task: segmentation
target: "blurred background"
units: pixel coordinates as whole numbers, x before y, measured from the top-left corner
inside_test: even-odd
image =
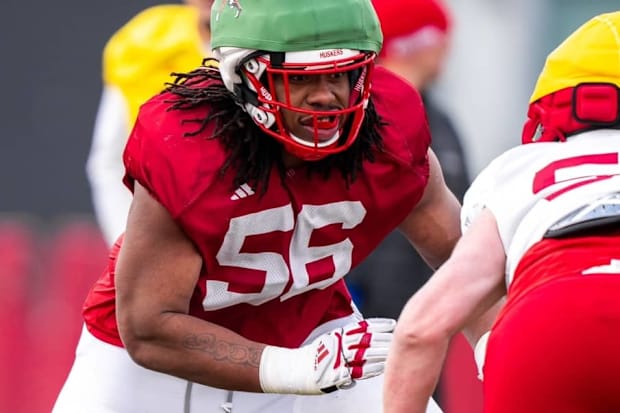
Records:
[[[101,233],[95,223],[85,168],[101,87],[101,52],[109,36],[140,10],[163,2],[145,0],[93,2],[66,0],[33,3],[14,0],[3,0],[0,43],[2,89],[0,133],[0,302],[0,412],[25,413],[48,412],[71,364],[80,328],[80,313],[82,301],[91,284],[101,273],[105,264],[107,252]],[[453,9],[454,31],[448,66],[432,93],[453,118],[462,136],[471,176],[475,176],[487,162],[509,147],[518,144],[530,93],[548,52],[579,25],[596,14],[617,9],[618,0],[446,0]],[[473,373],[472,355],[455,350],[447,361],[442,398],[446,413],[479,413],[480,389]]]

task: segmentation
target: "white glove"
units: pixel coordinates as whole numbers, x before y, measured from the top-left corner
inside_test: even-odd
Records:
[[[266,393],[309,394],[320,394],[351,386],[355,380],[373,377],[383,373],[386,358],[396,324],[396,320],[385,318],[369,318],[331,331],[316,338],[312,343],[297,349],[269,346],[264,349],[261,358],[259,370],[261,388]]]
[[[490,331],[482,335],[477,342],[474,348],[474,355],[476,366],[477,366],[478,376],[477,376],[479,380],[483,381],[484,377],[483,374],[483,370],[486,356],[486,352],[488,340],[490,333]]]

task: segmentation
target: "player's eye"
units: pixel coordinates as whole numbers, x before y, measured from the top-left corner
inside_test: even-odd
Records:
[[[295,83],[306,83],[310,81],[311,80],[311,76],[310,75],[296,74],[293,74],[289,75],[289,81]]]

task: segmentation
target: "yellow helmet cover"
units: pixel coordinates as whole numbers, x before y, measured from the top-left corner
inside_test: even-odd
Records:
[[[601,14],[591,19],[580,27],[566,39],[554,50],[548,56],[530,99],[530,103],[535,102],[542,97],[557,91],[583,83],[612,83],[620,88],[620,11],[611,13]]]

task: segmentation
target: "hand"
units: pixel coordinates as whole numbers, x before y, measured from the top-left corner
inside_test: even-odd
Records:
[[[383,372],[389,346],[391,342],[396,321],[392,319],[382,318],[371,318],[336,329],[314,340],[310,347],[315,355],[314,372],[315,380],[323,393],[352,385],[355,380],[373,377]]]
[[[364,379],[376,376],[383,372],[388,350],[393,336],[392,332],[396,324],[396,320],[384,318],[369,318],[331,331],[318,337],[311,343],[298,349],[286,349],[278,347],[268,346],[264,349],[260,366],[260,376],[261,386],[264,392],[307,394],[320,394],[351,386],[355,380]]]

